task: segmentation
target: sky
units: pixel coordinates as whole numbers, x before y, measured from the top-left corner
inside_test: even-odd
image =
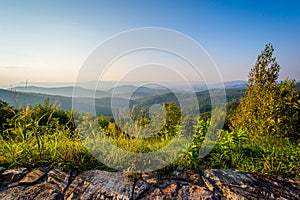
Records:
[[[202,46],[216,65],[224,81],[241,80],[246,80],[251,67],[254,66],[257,56],[264,48],[265,44],[271,43],[275,49],[274,55],[281,66],[280,79],[288,78],[300,80],[300,1],[287,0],[283,1],[275,0],[204,0],[200,1],[134,0],[88,0],[84,1],[74,0],[0,0],[0,85],[11,85],[28,80],[30,82],[74,82],[87,58],[99,45],[116,34],[133,29],[147,27],[157,27],[175,30],[193,39]],[[104,80],[113,80],[121,78],[113,75],[121,72],[127,67],[123,62],[115,71],[111,70]],[[133,73],[134,81],[143,80],[150,71],[137,70],[140,73]],[[172,77],[162,76],[167,81],[173,81]],[[133,56],[129,56],[126,61],[137,58]],[[147,69],[154,69],[159,70],[159,66],[151,67]]]

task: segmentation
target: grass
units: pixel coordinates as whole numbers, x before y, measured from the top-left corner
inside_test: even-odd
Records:
[[[272,136],[261,137],[254,140],[249,140],[246,136],[237,135],[236,133],[228,132],[224,132],[221,138],[211,153],[204,159],[203,163],[206,168],[216,168],[235,169],[245,171],[277,175],[289,177],[300,177],[300,148],[299,141],[292,141],[286,138],[280,138]],[[235,140],[228,139],[229,136],[235,139]],[[244,135],[248,134],[244,132]]]
[[[13,117],[8,119],[0,135],[0,166],[8,168],[25,167],[31,169],[36,167],[47,166],[53,167],[57,166],[63,169],[76,169],[80,171],[94,169],[109,170],[113,170],[96,159],[87,149],[84,143],[89,141],[81,141],[78,128],[82,128],[93,135],[101,134],[109,138],[109,141],[125,151],[143,153],[156,151],[173,142],[174,149],[182,139],[183,134],[180,130],[180,126],[176,125],[171,131],[165,130],[158,135],[148,138],[129,137],[128,135],[122,133],[113,122],[104,123],[106,127],[99,132],[93,132],[91,128],[94,122],[97,126],[98,120],[90,115],[79,115],[75,113],[78,117],[84,119],[83,127],[79,127],[75,129],[71,119],[74,113],[66,112],[52,106],[46,104],[37,106],[34,108],[28,107],[25,109],[16,109]],[[227,131],[223,131],[217,143],[211,152],[204,158],[200,159],[198,153],[210,122],[209,120],[200,119],[195,127],[197,131],[193,137],[193,141],[186,149],[182,149],[182,155],[170,165],[160,170],[162,172],[168,173],[178,166],[192,167],[201,168],[215,168],[239,170],[292,177],[300,177],[300,145],[299,141],[293,141],[287,138],[283,138],[267,136],[263,136],[259,138],[249,138],[247,132],[239,130],[231,132]],[[104,158],[116,163],[122,161],[128,154],[116,154],[112,154]],[[171,150],[167,157],[156,159],[157,164],[172,160],[176,153]],[[99,136],[100,140],[91,140],[95,143],[104,141]]]
[[[9,168],[20,167],[20,166],[25,167],[32,168],[40,166],[58,166],[67,169],[74,168],[78,167],[83,170],[90,166],[85,163],[90,163],[94,159],[89,154],[80,141],[66,137],[65,132],[59,131],[55,133],[50,135],[48,134],[39,136],[38,141],[34,135],[29,135],[26,139],[22,140],[11,139],[9,140],[4,140],[1,136],[0,149],[1,153],[0,158],[1,165]]]

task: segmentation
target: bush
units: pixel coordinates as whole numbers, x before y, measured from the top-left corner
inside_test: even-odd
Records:
[[[0,100],[0,135],[1,135],[3,131],[7,128],[8,128],[7,124],[7,120],[9,120],[14,117],[15,113],[16,115],[16,110],[14,109],[5,102],[4,102]]]

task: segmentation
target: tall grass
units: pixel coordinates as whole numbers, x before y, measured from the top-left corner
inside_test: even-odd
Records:
[[[8,168],[21,167],[19,166],[31,168],[41,166],[57,166],[66,169],[76,168],[79,170],[84,170],[96,166],[101,165],[87,150],[79,138],[72,129],[70,125],[72,115],[67,116],[65,112],[57,108],[47,104],[43,106],[39,105],[35,108],[28,106],[24,109],[19,108],[17,112],[13,118],[7,120],[6,128],[0,135],[0,165]],[[59,118],[54,115],[61,114],[58,116],[70,118],[66,123],[60,123]]]
[[[52,167],[56,166],[66,169],[86,170],[93,169],[113,170],[100,162],[87,150],[85,141],[81,141],[78,132],[79,127],[75,128],[72,116],[76,114],[79,118],[84,119],[83,128],[93,135],[102,134],[114,145],[128,152],[143,153],[154,152],[173,142],[175,148],[177,143],[181,141],[184,133],[180,131],[181,125],[177,124],[173,126],[171,131],[166,128],[152,137],[146,138],[131,137],[121,131],[114,122],[108,121],[104,123],[105,127],[99,132],[94,132],[90,128],[92,122],[97,124],[99,119],[90,115],[80,115],[75,113],[63,111],[46,103],[45,105],[38,105],[34,108],[28,107],[25,109],[17,109],[14,116],[7,120],[4,131],[0,132],[0,165],[7,168],[24,167],[31,168],[43,166],[48,166]],[[204,158],[200,160],[199,151],[211,120],[204,118],[200,118],[195,125],[196,134],[194,134],[192,143],[182,150],[182,155],[175,162],[161,170],[167,173],[171,171],[178,166],[201,168],[218,168],[239,170],[292,177],[300,177],[300,145],[299,141],[293,141],[287,138],[283,138],[271,136],[256,138],[249,138],[247,131],[236,130],[232,132],[228,131],[223,131],[217,143],[211,152]],[[112,154],[112,156],[105,158],[117,162],[122,161],[124,155]],[[174,159],[176,150],[173,156],[172,151],[169,157],[160,158],[157,162],[163,162]],[[103,142],[100,136],[98,141],[93,142]]]
[[[300,146],[299,141],[291,141],[290,139],[270,136],[253,139],[249,139],[246,132],[238,130],[233,132],[224,131],[219,141],[213,150],[203,161],[204,166],[207,168],[219,168],[234,169],[246,171],[285,176],[290,177],[300,177]]]

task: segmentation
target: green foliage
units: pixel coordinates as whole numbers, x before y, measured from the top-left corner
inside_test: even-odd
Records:
[[[164,103],[163,106],[164,110],[166,114],[166,121],[163,130],[167,131],[171,133],[175,131],[175,127],[180,123],[182,115],[180,108],[178,108],[177,104],[174,102],[170,102],[172,103]]]
[[[300,145],[299,141],[293,141],[289,139],[284,139],[280,137],[272,136],[264,136],[259,138],[259,140],[255,141],[248,137],[248,131],[237,129],[233,131],[222,131],[221,135],[212,151],[205,158],[201,159],[199,157],[199,150],[205,138],[208,128],[210,125],[210,119],[206,119],[201,116],[196,127],[197,130],[192,143],[182,156],[178,160],[174,165],[179,166],[205,168],[215,168],[239,170],[284,176],[293,177],[300,177]]]
[[[182,117],[180,108],[179,108],[177,103],[174,101],[167,103],[161,103],[163,110],[164,111],[166,120],[163,130],[173,131],[175,126],[178,125]],[[145,125],[149,123],[151,119],[150,120],[149,111],[150,106],[146,105],[144,107],[134,106],[131,110],[131,118],[135,121],[140,125]]]
[[[7,128],[8,128],[7,124],[7,120],[9,120],[14,117],[14,116],[16,113],[15,109],[14,109],[11,107],[5,102],[2,102],[0,99],[0,135],[1,135],[3,131]]]
[[[298,142],[293,142],[288,139],[284,139],[273,136],[262,137],[259,141],[253,141],[248,138],[246,131],[238,130],[232,132],[224,131],[221,136],[221,137],[213,150],[208,156],[204,158],[204,168],[215,168],[236,169],[245,171],[262,173],[293,177],[300,177],[300,146]]]
[[[65,130],[70,130],[70,134],[75,130],[75,126],[73,120],[73,112],[67,112],[52,105],[50,105],[48,99],[45,99],[43,106],[39,104],[34,108],[28,105],[25,109],[21,109],[16,110],[13,117],[6,119],[7,123],[5,124],[9,127],[3,133],[4,138],[13,138],[17,137],[22,136],[23,139],[26,139],[28,135],[33,132],[41,134],[51,134],[58,130],[64,131]]]
[[[180,157],[176,163],[176,164],[180,166],[191,167],[191,166],[196,167],[200,165],[201,165],[201,160],[199,156],[199,152],[202,144],[205,138],[208,128],[210,125],[210,119],[206,119],[205,117],[200,117],[197,121],[197,125],[195,126],[196,130],[196,132],[193,136],[193,140],[186,151],[185,151],[184,155]]]
[[[242,98],[235,114],[232,118],[231,122],[233,130],[238,129],[248,130],[249,136],[253,138],[257,138],[263,135],[273,135],[294,138],[300,138],[300,125],[299,127],[300,115],[299,103],[300,97],[295,88],[295,81],[290,81],[286,80],[278,84],[277,81],[279,74],[280,67],[277,63],[275,58],[272,57],[274,49],[269,43],[258,57],[256,64],[249,74],[249,78],[246,93],[246,97]]]
[[[34,108],[27,106],[26,109],[20,109],[15,110],[14,116],[6,118],[7,123],[7,127],[0,136],[0,165],[2,165],[10,168],[23,166],[24,167],[32,168],[40,166],[58,166],[64,169],[76,168],[82,170],[94,166],[99,165],[98,161],[91,156],[85,148],[76,134],[73,121],[73,113],[64,111],[50,104],[46,98],[44,105],[38,105]]]
[[[39,133],[34,132],[28,133],[26,139],[21,136],[14,139],[7,140],[0,136],[0,153],[1,151],[0,160],[0,165],[5,166],[9,168],[22,167],[32,168],[44,166],[48,166],[53,167],[57,166],[66,169],[74,169],[85,170],[94,166],[99,165],[98,161],[93,158],[79,140],[80,139],[71,139],[68,135],[70,134],[67,130],[63,131],[59,130],[51,134],[47,134],[39,135]]]
[[[41,118],[39,121],[39,125],[41,126],[46,125],[52,120],[57,120],[59,125],[62,125],[69,129],[74,130],[75,130],[75,126],[73,120],[73,112],[67,112],[62,109],[57,108],[57,104],[60,102],[56,101],[52,106],[49,102],[49,100],[50,99],[46,98],[43,105],[39,104],[36,105],[33,113],[32,118],[36,119]]]
[[[93,169],[112,170],[98,161],[91,155],[77,133],[77,129],[74,130],[67,124],[62,123],[57,116],[67,117],[72,115],[72,113],[60,110],[56,107],[45,102],[44,105],[38,105],[34,108],[27,106],[26,109],[20,109],[15,110],[15,115],[7,120],[9,126],[0,137],[0,166],[4,166],[8,168],[21,167],[19,166],[31,168],[42,166],[58,166],[64,169],[75,169],[84,170]],[[282,139],[273,136],[263,137],[256,141],[249,139],[248,132],[241,129],[237,129],[232,132],[228,131],[223,131],[216,145],[210,154],[202,160],[199,156],[199,151],[207,133],[208,127],[212,124],[209,115],[203,115],[196,120],[194,128],[196,132],[193,136],[193,142],[189,144],[187,149],[183,149],[182,154],[176,162],[159,171],[164,173],[168,173],[178,166],[202,168],[224,168],[235,169],[296,177],[300,177],[300,146],[297,141],[293,142],[287,139]],[[173,141],[176,149],[176,145],[188,131],[181,129],[185,122],[178,123],[180,120],[168,126],[172,129],[165,128],[152,137],[145,138],[131,137],[125,134],[119,129],[115,123],[104,117],[95,117],[89,114],[82,114],[74,113],[77,117],[76,118],[82,120],[82,128],[90,134],[95,135],[100,134],[92,128],[94,123],[98,124],[102,128],[102,132],[115,145],[129,152],[145,153],[155,151],[164,147]],[[176,106],[165,105],[171,114],[169,115],[170,119],[179,119],[180,113]],[[106,158],[116,162],[122,159],[124,155],[112,154],[112,157]],[[147,124],[146,118],[141,121],[136,122],[140,125]],[[174,150],[174,156],[171,151],[170,157],[162,158],[166,161],[176,155]],[[194,121],[186,117],[185,117],[187,121]],[[66,121],[72,121],[70,116]],[[134,168],[134,164],[130,167]]]
[[[98,119],[99,126],[103,129],[109,128],[108,127],[109,125],[111,120],[110,119],[109,117],[101,116],[99,116]]]
[[[223,128],[223,130],[228,131],[229,131],[231,126],[232,126],[231,123],[232,116],[234,115],[236,111],[239,104],[236,102],[229,102],[228,104],[227,102],[226,108],[226,112],[227,110],[225,120]]]

